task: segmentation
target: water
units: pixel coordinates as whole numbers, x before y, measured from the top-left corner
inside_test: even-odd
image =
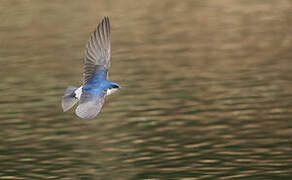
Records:
[[[210,0],[198,1],[129,1],[89,1],[85,2],[64,0],[53,3],[45,1],[28,0],[22,1],[11,0],[7,1],[1,0],[0,5],[0,78],[0,179],[238,179],[288,179],[292,177],[292,91],[291,14],[292,6],[291,1],[281,0],[254,1],[250,0],[234,1],[230,0],[214,1]],[[71,111],[63,114],[60,104],[60,98],[68,85],[81,85],[83,51],[90,32],[94,29],[98,21],[105,15],[110,16],[112,31],[112,66],[110,70],[110,80],[120,83],[122,87],[121,91],[107,98],[101,113],[93,120],[81,120]]]

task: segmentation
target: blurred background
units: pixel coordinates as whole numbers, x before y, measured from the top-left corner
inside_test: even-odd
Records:
[[[46,1],[32,0],[0,0],[0,168],[0,179],[199,179],[288,179],[292,177],[292,50],[292,2],[288,0],[201,0],[167,1],[147,0],[138,1],[128,0],[81,1],[75,0]],[[103,16],[109,16],[111,21],[112,45],[112,65],[109,76],[110,80],[120,83],[123,88],[117,93],[107,98],[101,113],[94,120],[81,120],[72,111],[63,113],[60,104],[61,97],[68,84],[77,86],[82,83],[83,51],[89,36]]]

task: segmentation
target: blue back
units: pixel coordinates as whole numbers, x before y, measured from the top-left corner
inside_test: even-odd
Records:
[[[103,66],[96,65],[96,70],[94,76],[84,85],[82,90],[83,92],[92,94],[100,97],[103,96],[105,90],[109,88],[111,84],[111,82],[106,80],[107,76],[107,74],[108,70]]]

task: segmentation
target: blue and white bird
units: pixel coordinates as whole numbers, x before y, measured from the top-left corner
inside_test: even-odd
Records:
[[[104,17],[104,19],[100,22],[95,30],[91,35],[85,49],[84,68],[84,73],[83,75],[84,81],[82,86],[78,88],[77,87],[69,86],[66,90],[62,99],[62,107],[64,112],[68,110],[74,106],[78,101],[79,103],[75,111],[76,115],[82,118],[87,119],[91,119],[97,116],[101,109],[104,103],[105,96],[109,95],[121,88],[118,83],[112,82],[107,80],[108,72],[110,65],[110,53],[111,49],[110,40],[110,23],[108,17]]]

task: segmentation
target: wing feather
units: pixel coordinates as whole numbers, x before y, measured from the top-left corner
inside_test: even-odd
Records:
[[[84,84],[88,82],[97,72],[96,71],[96,65],[101,65],[108,69],[110,65],[110,24],[109,19],[108,17],[104,17],[104,18],[98,25],[94,32],[91,34],[85,49],[84,68]]]
[[[79,104],[75,111],[76,115],[84,119],[92,119],[97,116],[97,115],[100,111],[104,103],[105,95],[104,93],[101,97],[88,93],[84,93],[84,91],[81,96]]]

